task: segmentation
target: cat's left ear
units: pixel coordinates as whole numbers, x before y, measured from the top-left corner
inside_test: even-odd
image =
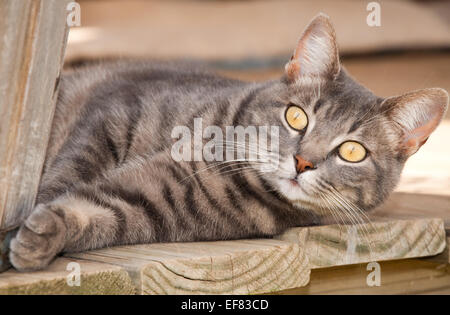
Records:
[[[396,126],[400,128],[402,132],[402,136],[399,142],[400,146],[399,150],[408,157],[416,152],[426,141],[432,132],[436,129],[443,117],[447,109],[449,100],[448,94],[445,90],[438,88],[429,88],[415,91],[398,96],[388,98],[381,104],[381,110],[387,115],[388,119],[394,122]]]
[[[285,66],[285,73],[289,81],[294,81],[303,77],[317,77],[329,79],[333,79],[340,73],[340,67],[339,56],[334,29],[328,16],[320,12],[310,23],[302,35],[291,59]]]

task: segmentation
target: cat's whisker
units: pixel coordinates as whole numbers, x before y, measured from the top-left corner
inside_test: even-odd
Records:
[[[250,163],[255,162],[265,163],[269,165],[272,163],[274,166],[275,167],[278,169],[279,161],[279,159],[274,157],[268,156],[266,156],[262,158],[249,158],[241,159]]]
[[[327,190],[331,199],[335,201],[332,204],[339,205],[342,212],[350,221],[352,225],[361,226],[361,232],[365,240],[368,245],[370,253],[372,252],[372,248],[371,243],[369,240],[369,236],[370,234],[364,221],[358,212],[356,212],[354,208],[348,203],[346,199],[339,196],[340,194],[333,186],[322,181],[321,183],[323,186],[328,188]]]
[[[339,218],[342,224],[345,224],[345,220],[344,219],[341,215],[339,211],[338,212],[334,203],[330,201],[330,199],[328,195],[328,193],[323,192],[321,193],[320,193],[323,197],[327,204],[329,208],[329,210],[337,214],[335,215],[340,217]],[[339,221],[337,221],[338,223],[339,225]]]
[[[324,193],[320,192],[319,193],[319,197],[327,206],[327,208],[325,208],[321,206],[320,207],[322,210],[327,209],[329,210],[339,228],[339,229],[342,233],[342,224],[343,224],[342,220],[340,220],[334,208],[332,207],[331,207],[329,202]]]
[[[375,226],[370,218],[362,209],[352,202],[344,197],[344,196],[337,191],[335,192],[340,195],[342,199],[343,199],[351,205],[354,209],[354,210],[360,214],[360,216],[364,217],[367,222],[370,226],[377,234],[378,235],[382,235],[380,229]]]
[[[348,221],[344,219],[339,208],[335,203],[335,202],[328,194],[324,194],[327,202],[329,206],[330,211],[332,211],[338,219],[337,222],[337,224],[339,227],[340,232],[342,233],[342,226],[347,224],[348,222]]]
[[[366,121],[360,125],[360,127],[362,126],[366,126],[371,123],[375,120],[381,116],[382,116],[390,110],[388,107],[387,109],[376,114]]]
[[[214,174],[221,173],[219,174],[223,174],[223,172],[221,172],[221,170],[231,168],[231,166],[230,165],[226,165],[221,167],[220,168],[213,171]],[[241,165],[239,168],[231,169],[234,170],[239,170],[244,168]],[[252,166],[246,166],[246,168],[255,168]],[[246,165],[250,164],[248,163],[249,164],[244,164]],[[256,164],[258,163],[257,161]],[[262,163],[261,161],[260,163]]]
[[[239,165],[239,163],[249,162],[247,160],[239,159],[234,159],[236,160],[231,160],[216,162],[208,166],[197,171],[179,181],[181,183],[188,179],[192,178],[199,174],[212,168],[217,167],[226,163],[230,163],[230,165],[232,165],[231,163],[235,163]]]
[[[360,215],[347,203],[346,203],[345,199],[341,199],[335,192],[336,191],[330,191],[338,204],[342,207],[341,209],[345,211],[352,219],[353,223],[354,221],[354,225],[358,226],[361,228],[360,230],[369,248],[369,254],[373,251],[372,249],[372,245],[369,237],[370,233],[364,221]]]
[[[253,145],[248,143],[244,143],[229,141],[219,141],[214,144],[218,145],[222,145],[222,147],[225,143],[225,151],[231,151],[231,149],[236,152],[235,147],[240,148],[247,150],[248,150],[252,153],[256,153],[262,155],[267,155],[275,157],[279,157],[279,154],[268,150],[263,148],[258,145]],[[232,145],[232,147],[226,146],[228,145]]]
[[[359,231],[362,233],[363,240],[364,238],[365,240],[369,247],[369,251],[371,251],[371,245],[368,236],[368,234],[364,228],[364,226],[361,222],[360,218],[356,215],[353,212],[353,211],[341,202],[333,195],[331,195],[331,197],[339,207],[338,209],[344,212],[342,212],[350,221],[353,226],[358,227],[358,226],[363,228]]]
[[[376,101],[375,103],[374,101],[373,104],[371,106],[363,115],[359,120],[362,121],[367,117],[377,105]]]
[[[228,174],[230,175],[237,174],[242,171],[244,170],[253,169],[254,169],[253,167],[249,166],[247,167],[242,167],[237,169],[229,170],[221,172],[217,172],[221,174],[219,175],[224,175]]]
[[[241,167],[241,168],[230,170],[222,172],[219,172],[221,176],[231,176],[245,172],[253,171],[254,172],[253,174],[259,177],[260,177],[264,174],[260,174],[255,168],[251,167]],[[267,192],[274,191],[276,191],[276,189],[272,190],[268,190]],[[215,174],[210,174],[213,175]]]
[[[376,229],[371,220],[363,210],[351,201],[346,198],[337,190],[333,187],[334,193],[350,207],[355,211],[361,215],[366,221],[363,221],[370,224],[372,228]]]
[[[207,171],[216,167],[219,167],[225,164],[228,164],[218,170],[219,171],[224,168],[230,167],[234,165],[239,165],[242,163],[266,164],[270,165],[270,161],[271,162],[275,164],[278,165],[278,160],[275,160],[272,156],[266,155],[266,156],[265,160],[257,159],[247,159],[245,158],[241,159],[237,159],[222,161],[213,163],[197,171],[183,179],[179,182],[182,182],[188,179],[192,178],[200,173]],[[216,171],[212,173],[217,173]],[[258,153],[261,155],[261,152]]]

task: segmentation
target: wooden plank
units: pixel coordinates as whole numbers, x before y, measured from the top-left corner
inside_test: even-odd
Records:
[[[429,261],[434,261],[434,262],[450,264],[450,236],[447,232],[446,239],[446,246],[442,253],[438,255],[434,256],[428,258]]]
[[[57,83],[63,58],[67,34],[66,17],[66,6],[69,0],[39,0],[27,1],[5,0],[0,2],[0,11],[2,15],[0,22],[0,114],[2,121],[0,128],[0,229],[19,224],[32,210],[38,186],[43,163],[57,95]]]
[[[446,236],[446,246],[442,253],[428,259],[433,261],[450,263],[450,196],[446,195],[442,195],[418,193],[410,193],[398,192],[393,194],[391,198],[381,207],[375,211],[374,216],[377,219],[381,219],[384,217],[388,217],[394,219],[411,219],[429,217],[438,217],[443,219]],[[434,191],[439,192],[436,188]],[[392,209],[397,209],[394,211],[390,210]]]
[[[277,238],[281,240],[294,242],[305,249],[310,262],[310,268],[319,268],[364,263],[375,261],[383,261],[436,255],[442,252],[445,246],[445,233],[442,219],[415,219],[413,220],[395,220],[384,222],[376,222],[372,224],[352,225],[332,225],[289,229]]]
[[[244,240],[209,242],[157,244],[126,246],[97,250],[84,253],[69,254],[65,256],[80,259],[91,260],[121,266],[128,271],[140,294],[251,294],[273,292],[289,288],[305,286],[308,282],[310,271],[305,253],[298,245],[276,240]]]
[[[58,258],[49,267],[42,271],[22,273],[12,270],[0,274],[0,294],[135,294],[135,289],[127,272],[118,266],[81,260],[62,258]],[[71,272],[67,270],[67,264],[75,262],[79,264],[80,268],[80,279],[79,286],[75,285],[69,286],[67,279]]]
[[[66,254],[66,257],[83,261],[92,261],[119,266],[128,272],[137,293],[144,294],[248,294],[273,292],[307,285],[311,269],[316,270],[334,266],[346,265],[404,258],[434,255],[442,251],[445,246],[445,237],[444,222],[448,222],[445,211],[447,204],[446,197],[437,202],[436,196],[418,196],[424,204],[420,204],[415,198],[404,194],[394,194],[391,201],[377,211],[373,217],[374,223],[363,226],[336,225],[296,228],[287,231],[281,236],[282,240],[244,240],[213,242],[155,244],[116,247],[82,253]],[[445,271],[441,280],[429,284],[425,281],[429,275],[442,275],[440,270],[434,272],[429,267],[425,274],[417,279],[424,282],[422,289],[423,293],[440,287],[445,293],[448,288],[444,284],[448,279]],[[324,279],[319,291],[311,291],[317,293],[336,292],[335,288],[341,288],[343,292],[355,292],[361,288],[353,282],[352,287],[340,287],[331,275]],[[405,280],[393,280],[390,290],[394,292],[405,293],[414,288],[406,284],[409,278]],[[429,215],[440,215],[445,218],[423,218],[424,205],[433,205],[434,211],[429,211]],[[420,275],[422,271],[420,265],[415,272],[412,266],[409,271]],[[367,293],[383,292],[370,289]],[[438,265],[446,270],[447,260],[444,265]],[[366,245],[369,239],[372,246]],[[338,275],[341,269],[335,269]],[[364,268],[364,276],[368,273]],[[27,278],[28,272],[22,276]]]
[[[450,231],[450,196],[432,195],[431,194],[415,193],[396,192],[391,195],[387,202],[373,212],[372,217],[377,220],[406,219],[440,218],[444,221],[444,225],[447,232]]]
[[[287,290],[274,294],[337,294],[341,295],[348,294],[450,294],[450,265],[434,263],[420,259],[410,259],[406,260],[380,262],[380,269],[381,281],[380,286],[367,286],[367,277],[371,271],[366,271],[366,264],[354,265],[317,269],[312,270],[309,284],[304,287]]]
[[[282,240],[293,242],[306,250],[312,268],[318,268],[370,262],[430,256],[436,255],[444,251],[446,244],[446,234],[445,225],[450,223],[448,211],[450,198],[446,197],[398,193],[394,193],[388,201],[371,215],[372,222],[359,225],[330,225],[310,227],[292,228],[275,238]]]

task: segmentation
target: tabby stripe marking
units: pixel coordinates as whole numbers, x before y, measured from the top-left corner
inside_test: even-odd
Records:
[[[101,190],[106,193],[118,198],[128,203],[133,206],[141,208],[145,210],[144,213],[147,217],[155,230],[155,241],[162,242],[166,241],[170,241],[169,234],[170,228],[166,218],[162,215],[160,210],[139,190],[133,191],[129,191],[124,189],[120,187],[114,187],[102,185]]]
[[[117,220],[117,225],[116,242],[124,242],[123,237],[127,228],[126,217],[122,209],[111,204],[100,198],[91,191],[84,189],[79,189],[76,191],[76,195],[85,199],[91,202],[100,207],[105,208],[109,210],[113,213]]]

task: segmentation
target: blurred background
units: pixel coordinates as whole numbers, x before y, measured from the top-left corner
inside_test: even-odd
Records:
[[[267,80],[281,75],[284,65],[291,55],[302,30],[317,13],[324,12],[330,16],[335,27],[343,64],[355,78],[378,95],[386,97],[421,88],[440,87],[450,91],[450,1],[423,1],[401,0],[376,1],[380,6],[380,26],[369,26],[366,20],[370,13],[366,6],[373,1],[351,0],[320,0],[316,1],[270,0],[235,1],[227,0],[167,0],[163,1],[139,0],[77,0],[81,7],[81,27],[71,27],[65,62],[66,70],[95,60],[122,57],[130,57],[160,59],[185,59],[207,64],[227,76],[247,80]],[[431,195],[450,195],[450,111],[445,119],[421,150],[408,161],[398,191]]]

